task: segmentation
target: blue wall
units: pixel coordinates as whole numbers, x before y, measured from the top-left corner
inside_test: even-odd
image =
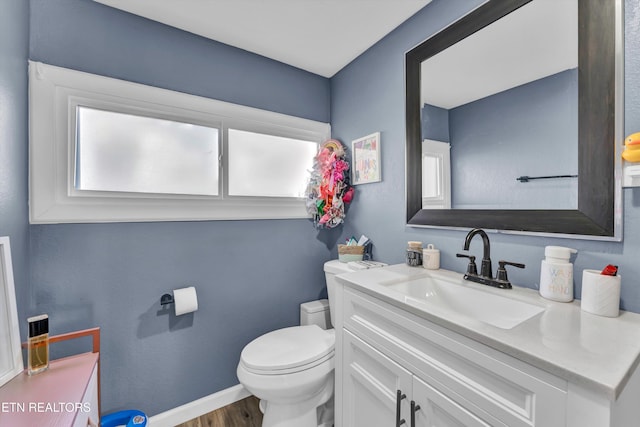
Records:
[[[27,184],[27,146],[28,142],[27,111],[27,78],[26,69],[29,35],[28,31],[29,7],[28,2],[9,0],[3,0],[1,4],[0,23],[0,236],[9,236],[12,251],[14,277],[19,315],[21,319],[25,319],[31,305],[31,296],[28,279],[28,222],[27,199],[28,195]]]
[[[332,136],[347,142],[376,131],[381,131],[382,182],[358,186],[358,195],[349,212],[343,236],[366,234],[374,243],[374,258],[393,263],[403,262],[407,240],[417,240],[433,244],[441,249],[442,267],[458,271],[464,271],[466,263],[454,255],[461,250],[467,230],[414,229],[405,226],[405,165],[404,81],[403,56],[407,51],[478,5],[482,1],[456,0],[435,0],[333,77],[331,81]],[[575,260],[576,282],[576,293],[579,298],[581,271],[586,268],[601,268],[609,263],[618,264],[623,278],[622,305],[624,309],[640,312],[640,264],[637,257],[640,252],[640,189],[625,189],[624,194],[624,241],[620,243],[495,234],[491,234],[492,258],[523,262],[527,265],[526,270],[514,270],[509,277],[515,283],[534,288],[538,287],[541,261],[546,244],[574,247],[579,251]],[[640,5],[636,0],[625,0],[625,134],[640,131]],[[477,254],[482,250],[479,241],[472,243],[471,251]]]
[[[421,114],[421,130],[422,140],[427,139],[443,142],[450,142],[449,127],[449,110],[424,103]]]
[[[52,334],[96,326],[102,327],[102,408],[104,413],[123,408],[139,408],[152,415],[237,384],[235,371],[242,346],[267,331],[299,323],[299,304],[326,295],[322,265],[331,255],[338,232],[319,235],[309,220],[278,220],[270,221],[240,221],[46,225],[30,226],[30,279],[33,287],[30,314],[49,313]],[[31,0],[29,57],[33,60],[322,121],[329,122],[329,80],[277,62],[141,18],[86,0]],[[200,307],[195,314],[178,317],[160,312],[159,299],[164,292],[190,285],[197,287]],[[13,173],[19,175],[21,206],[26,204],[26,147]],[[28,215],[24,209],[15,214],[24,224]],[[27,91],[23,81],[20,94],[22,109]],[[24,115],[14,120],[22,128],[27,127]],[[24,62],[19,71],[27,76]]]
[[[520,183],[515,178],[523,176],[576,175],[578,170],[577,152],[578,136],[578,70],[573,68],[449,110],[449,121],[452,167],[452,207],[459,209],[577,209],[577,179],[564,179],[542,180]]]

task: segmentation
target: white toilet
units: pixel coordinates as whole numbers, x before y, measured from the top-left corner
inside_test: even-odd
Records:
[[[335,275],[352,271],[348,264],[333,260],[325,263],[324,268],[329,301],[315,301],[301,305],[301,326],[290,327],[270,332],[255,339],[243,349],[237,371],[238,380],[250,392],[261,400],[261,408],[264,413],[262,427],[311,427],[324,426],[329,427],[333,424],[334,352],[335,335],[332,326],[334,322],[333,311],[329,309],[334,300],[333,296],[336,282]],[[327,309],[331,315],[327,317]]]

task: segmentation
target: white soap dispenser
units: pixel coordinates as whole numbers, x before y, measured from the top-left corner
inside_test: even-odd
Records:
[[[577,253],[577,250],[571,248],[556,246],[547,246],[545,249],[545,258],[541,263],[540,286],[539,292],[542,297],[552,300],[562,302],[569,302],[574,299],[573,286],[573,265],[570,261],[571,254]]]

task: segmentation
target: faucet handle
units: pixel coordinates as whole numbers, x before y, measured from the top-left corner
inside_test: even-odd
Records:
[[[497,263],[499,263],[499,267],[497,271],[497,274],[496,279],[502,281],[508,282],[507,271],[505,267],[507,265],[513,266],[519,268],[525,268],[525,265],[521,263],[517,263],[508,261],[501,260]]]
[[[466,273],[468,275],[478,275],[477,271],[477,267],[475,263],[475,261],[476,257],[472,255],[457,253],[456,256],[460,258],[468,258],[469,262]]]

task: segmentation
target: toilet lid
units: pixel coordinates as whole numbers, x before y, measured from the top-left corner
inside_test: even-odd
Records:
[[[334,351],[335,335],[322,329],[316,325],[306,325],[281,329],[270,332],[255,339],[244,348],[241,354],[241,359],[245,366],[253,370],[270,371],[285,370],[302,366],[312,363]]]

